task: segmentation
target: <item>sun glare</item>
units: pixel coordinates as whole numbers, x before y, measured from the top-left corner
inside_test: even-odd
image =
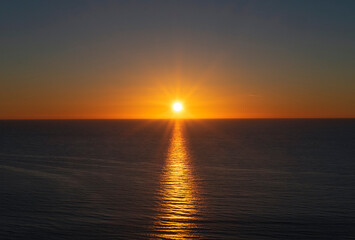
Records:
[[[172,108],[174,112],[181,112],[183,110],[183,106],[182,103],[178,102],[174,102],[176,103],[173,103]]]

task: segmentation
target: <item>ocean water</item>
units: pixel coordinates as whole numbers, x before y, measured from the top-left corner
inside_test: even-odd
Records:
[[[355,239],[355,120],[348,119],[328,120],[300,120],[57,120],[0,121],[0,239]]]

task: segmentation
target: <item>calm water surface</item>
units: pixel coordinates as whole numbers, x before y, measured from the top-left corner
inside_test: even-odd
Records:
[[[101,121],[97,120],[27,121],[0,121],[0,239],[355,239],[355,120],[340,120],[187,120],[183,121],[155,120],[133,120]]]

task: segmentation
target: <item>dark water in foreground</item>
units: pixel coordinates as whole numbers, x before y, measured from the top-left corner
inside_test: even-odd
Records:
[[[208,239],[355,239],[355,120],[193,120],[176,122],[172,121],[125,120],[111,121],[0,121],[0,239],[180,239],[185,238]]]

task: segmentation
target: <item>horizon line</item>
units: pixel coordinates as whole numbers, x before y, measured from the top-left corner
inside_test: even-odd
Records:
[[[23,121],[40,120],[259,120],[257,119],[263,120],[268,119],[273,120],[290,119],[355,119],[355,117],[262,117],[260,118],[0,118],[0,121],[14,121],[19,120],[17,121],[25,120]]]

